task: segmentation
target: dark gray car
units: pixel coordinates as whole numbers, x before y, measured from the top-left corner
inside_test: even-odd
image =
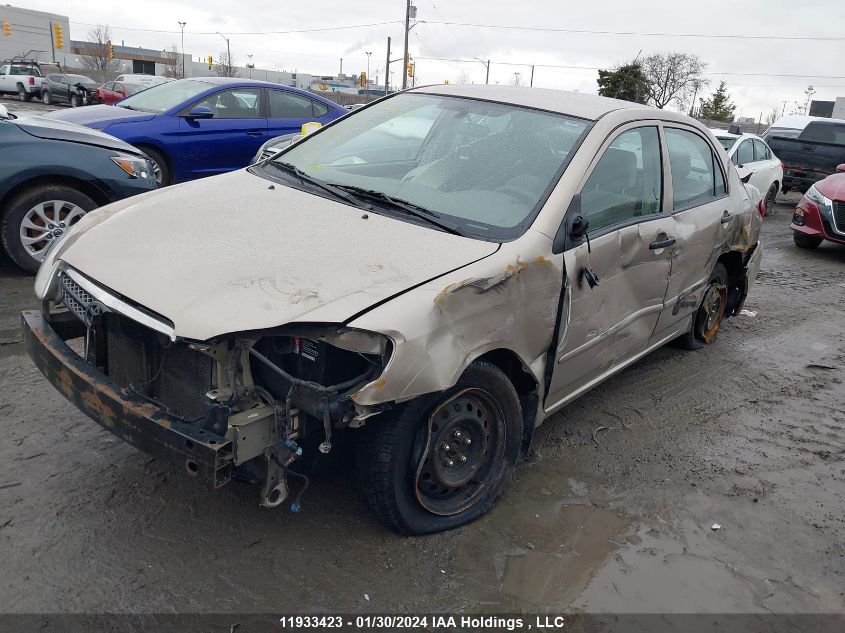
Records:
[[[47,105],[64,102],[76,107],[91,103],[98,84],[90,78],[82,75],[58,73],[52,73],[45,76],[42,82],[41,99]]]

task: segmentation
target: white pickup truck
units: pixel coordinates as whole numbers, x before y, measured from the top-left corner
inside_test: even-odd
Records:
[[[38,64],[33,62],[18,62],[12,61],[0,66],[0,93],[16,93],[21,101],[30,101],[33,97],[40,98],[43,73]]]

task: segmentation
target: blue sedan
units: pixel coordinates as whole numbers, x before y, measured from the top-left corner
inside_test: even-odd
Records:
[[[143,150],[155,163],[157,180],[164,185],[227,172],[247,166],[256,152],[268,139],[300,130],[303,123],[314,121],[325,124],[348,113],[346,109],[322,97],[291,87],[260,81],[215,77],[205,77],[174,81],[154,86],[120,101],[115,106],[101,105],[49,113],[45,117],[71,122],[106,132]]]

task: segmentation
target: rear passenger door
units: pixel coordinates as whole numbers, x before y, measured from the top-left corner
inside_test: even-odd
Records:
[[[329,111],[328,107],[305,96],[291,91],[268,89],[268,137],[272,138],[291,133],[299,133],[304,123],[317,121],[324,122]]]
[[[664,211],[664,173],[658,122],[648,124],[639,123],[623,127],[607,140],[581,187],[581,215],[589,224],[589,241],[564,251],[566,282],[564,313],[546,409],[552,408],[570,399],[634,357],[646,350],[662,310],[670,273],[674,222]],[[598,277],[599,284],[591,287],[588,277],[590,271]]]
[[[740,213],[731,207],[727,192],[725,167],[720,157],[724,153],[716,151],[704,134],[693,128],[666,125],[664,129],[670,176],[667,190],[671,195],[673,226],[670,230],[676,239],[666,304],[654,337],[665,336],[687,325],[689,317],[695,312],[701,300],[706,284],[718,258],[725,250],[725,244],[733,224],[741,221]],[[746,140],[749,150],[753,151],[750,141]]]

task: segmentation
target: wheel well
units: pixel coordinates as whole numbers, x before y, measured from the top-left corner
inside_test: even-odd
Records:
[[[735,312],[736,307],[741,301],[745,291],[745,279],[743,261],[743,255],[735,250],[722,254],[718,260],[726,269],[728,276],[728,300],[725,312],[727,316],[733,316]]]
[[[45,175],[35,177],[17,184],[0,200],[0,209],[6,208],[10,200],[24,192],[32,188],[43,185],[60,185],[70,187],[79,191],[93,200],[99,207],[109,203],[109,200],[105,193],[94,185],[79,179],[67,176],[49,176]]]
[[[530,447],[540,400],[539,385],[533,376],[527,370],[523,362],[513,351],[506,349],[497,349],[486,353],[478,359],[489,362],[497,367],[506,375],[513,385],[519,398],[523,416],[523,430],[521,446],[521,454],[526,455]]]
[[[163,158],[169,171],[170,171],[171,177],[175,177],[173,170],[173,166],[171,158],[166,151],[152,144],[141,142],[143,143],[132,143],[134,146],[142,151],[148,150],[152,150]]]

